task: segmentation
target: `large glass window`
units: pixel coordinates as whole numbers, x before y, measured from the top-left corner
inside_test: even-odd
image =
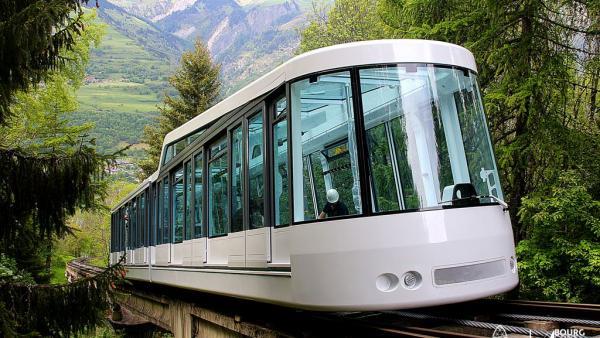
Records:
[[[170,189],[169,180],[168,176],[163,179],[162,184],[163,191],[162,194],[163,198],[162,221],[162,225],[161,234],[162,238],[161,243],[165,244],[170,242],[169,238],[170,220],[169,222],[170,214],[169,210],[170,206],[170,198],[169,187]]]
[[[193,179],[192,170],[192,164],[190,160],[185,163],[185,223],[185,240],[190,240],[192,237],[192,221],[191,223],[192,216],[192,212],[191,208],[192,204],[192,177]]]
[[[184,150],[187,145],[187,139],[182,139],[174,144],[174,156],[178,155],[179,154]]]
[[[137,247],[137,203],[135,199],[134,200],[131,204],[130,213],[130,230],[129,245],[130,249],[133,249]]]
[[[163,163],[163,165],[167,163],[176,156],[183,152],[185,149],[187,147],[197,139],[204,133],[205,129],[201,129],[190,135],[176,142],[169,144],[165,149]]]
[[[152,245],[156,245],[157,232],[158,210],[159,210],[158,205],[158,193],[157,189],[158,185],[159,184],[155,183],[152,186],[151,192],[152,204],[151,229],[150,236],[151,234],[150,243]]]
[[[234,129],[231,133],[231,166],[232,164],[231,173],[231,220],[231,232],[235,232],[242,231],[244,228],[243,222],[244,208],[244,202],[243,185],[244,179],[242,135],[242,128],[241,126]]]
[[[163,213],[163,195],[162,182],[158,182],[156,186],[157,188],[156,195],[157,193],[157,208],[156,231],[155,240],[157,245],[162,243],[162,235]]]
[[[502,197],[484,116],[474,74],[466,71],[444,67],[411,64],[407,65],[378,67],[360,70],[361,92],[371,175],[370,185],[373,196],[373,211],[378,212],[438,206],[442,202],[451,200],[454,185],[460,183],[472,183],[479,195],[493,195]]]
[[[295,82],[291,86],[292,142],[294,209],[294,221],[302,221],[320,218],[330,218],[362,213],[362,206],[360,196],[360,184],[356,145],[356,136],[353,110],[351,81],[349,72],[338,72]],[[317,207],[313,206],[316,201]]]
[[[146,245],[147,222],[146,198],[146,191],[145,191],[141,194],[140,201],[140,216],[141,214],[140,239],[139,246],[142,247]]]
[[[250,118],[248,122],[248,162],[249,166],[248,171],[249,187],[249,229],[255,229],[265,226],[264,217],[264,177],[263,173],[264,167],[264,158],[263,154],[264,150],[263,131],[263,113],[262,112]]]
[[[274,207],[275,225],[289,224],[289,200],[288,177],[288,155],[287,120],[283,119],[274,125],[273,130],[273,141],[274,181]]]
[[[203,197],[203,154],[201,153],[194,156],[194,235],[193,233],[194,238],[199,238],[203,237],[203,203],[202,205]]]
[[[211,145],[210,150],[208,168],[208,216],[209,236],[217,236],[227,234],[228,213],[227,170],[227,139],[224,137]]]
[[[285,115],[287,111],[287,101],[286,97],[282,97],[275,102],[274,113],[274,119],[276,119],[283,115]]]
[[[173,243],[178,243],[182,242],[183,238],[185,210],[184,201],[184,169],[181,165],[175,172],[173,176],[172,184],[173,186],[171,191],[173,195],[172,202],[173,203],[172,210],[172,218],[173,216],[172,225],[172,232],[173,236],[172,239]]]
[[[174,150],[172,145],[170,145],[165,149],[164,153],[164,157],[163,162],[165,164],[169,162],[174,156]]]

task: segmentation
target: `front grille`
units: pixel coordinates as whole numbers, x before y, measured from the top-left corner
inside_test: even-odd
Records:
[[[497,260],[488,262],[446,268],[442,268],[434,270],[434,281],[436,285],[445,285],[466,282],[480,280],[494,277],[502,275],[506,272],[505,260]]]

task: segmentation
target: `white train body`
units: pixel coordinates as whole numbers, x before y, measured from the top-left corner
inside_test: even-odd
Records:
[[[326,47],[294,58],[165,136],[160,168],[113,210],[111,264],[127,253],[127,278],[306,309],[334,311],[412,308],[471,300],[510,291],[518,282],[512,228],[504,203],[476,81],[476,69],[473,55],[462,47],[440,42],[417,40],[381,40]],[[345,211],[323,212],[326,207],[325,192],[336,188]]]

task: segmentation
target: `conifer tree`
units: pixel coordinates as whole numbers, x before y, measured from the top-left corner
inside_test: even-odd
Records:
[[[392,33],[379,17],[376,10],[377,0],[338,0],[330,5],[323,5],[319,6],[316,2],[313,5],[312,12],[309,18],[309,25],[301,33],[302,36],[298,52],[301,53],[315,49],[332,45],[356,41],[370,40],[386,38],[390,37]]]
[[[1,3],[0,83],[1,111],[4,124],[0,128],[0,251],[13,257],[19,269],[31,268],[39,281],[43,281],[43,272],[31,266],[40,256],[47,258],[41,269],[47,272],[53,236],[62,236],[70,231],[65,222],[77,209],[96,208],[105,190],[101,179],[106,162],[113,157],[97,154],[92,140],[88,140],[85,132],[90,126],[72,126],[64,116],[76,108],[75,89],[81,84],[89,53],[90,44],[98,38],[90,22],[91,16],[81,12],[78,1],[49,1],[9,1]],[[114,280],[121,276],[120,266],[115,266],[100,276],[70,285],[51,286],[0,278],[0,336],[68,336],[92,328],[102,319],[107,303],[107,293]]]
[[[32,85],[36,85],[46,78],[48,71],[56,69],[65,63],[65,59],[61,55],[61,50],[70,50],[75,43],[76,38],[84,28],[81,18],[83,14],[81,4],[88,0],[2,0],[0,4],[0,125],[10,113],[10,105],[14,98],[14,93],[19,90],[26,90]]]
[[[600,161],[599,152],[591,153],[584,150],[591,144],[598,144],[598,129],[590,129],[590,125],[600,123],[596,117],[591,121],[583,121],[574,117],[579,113],[590,116],[595,115],[594,111],[578,112],[572,97],[580,90],[586,91],[590,110],[594,110],[596,99],[591,93],[597,91],[597,85],[590,80],[598,74],[598,51],[600,31],[598,2],[588,1],[497,1],[380,0],[379,13],[385,22],[396,30],[396,34],[403,37],[441,40],[463,45],[472,51],[478,60],[480,80],[485,93],[485,102],[493,139],[506,188],[517,240],[524,236],[518,215],[522,198],[539,188],[543,183],[557,178],[562,170]]]
[[[160,115],[156,124],[145,127],[142,142],[149,145],[147,158],[140,163],[144,177],[151,175],[157,168],[162,147],[162,142],[166,134],[208,109],[218,100],[221,84],[219,78],[220,66],[213,64],[209,51],[204,45],[202,41],[197,39],[194,50],[183,53],[179,66],[174,75],[169,78],[169,82],[178,92],[177,96],[166,95],[163,104],[159,109]]]

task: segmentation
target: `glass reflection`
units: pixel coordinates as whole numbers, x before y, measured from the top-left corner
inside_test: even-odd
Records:
[[[460,183],[473,183],[478,195],[493,195],[502,199],[502,193],[498,181],[498,176],[481,102],[474,74],[458,69],[414,64],[410,65],[378,67],[360,70],[361,93],[372,177],[371,188],[374,202],[373,211],[377,212],[438,206],[442,202],[451,200],[454,185]]]

